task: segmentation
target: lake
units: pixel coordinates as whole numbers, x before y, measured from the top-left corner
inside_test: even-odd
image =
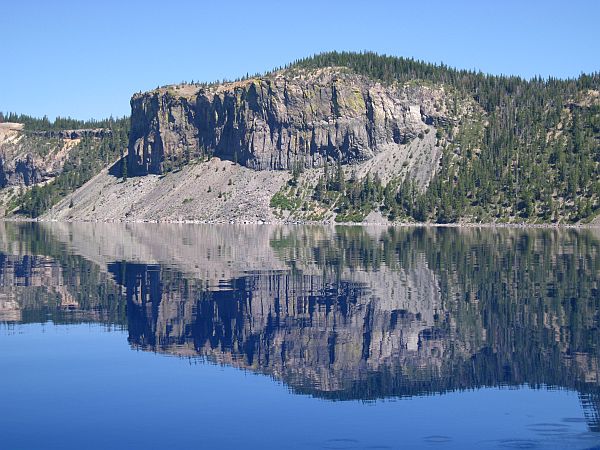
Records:
[[[77,223],[0,223],[0,449],[200,448],[254,449],[454,448],[600,448],[600,230],[372,227],[191,225]]]

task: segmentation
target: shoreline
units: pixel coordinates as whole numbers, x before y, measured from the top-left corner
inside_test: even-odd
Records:
[[[95,219],[91,220],[71,219],[64,220],[16,217],[12,218],[2,217],[0,221],[5,222],[66,223],[112,223],[135,224],[169,224],[192,225],[275,225],[298,226],[351,226],[374,227],[426,227],[449,228],[481,228],[546,229],[600,229],[600,223],[576,224],[554,223],[543,223],[539,224],[527,223],[500,223],[496,222],[480,223],[467,222],[451,223],[419,222],[392,222],[388,223],[374,222],[337,222],[285,221],[239,220],[219,221],[156,219]]]

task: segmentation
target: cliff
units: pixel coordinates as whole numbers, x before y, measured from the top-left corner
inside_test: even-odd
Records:
[[[376,55],[332,52],[295,62],[289,68],[234,82],[172,85],[133,95],[127,161],[120,161],[48,211],[42,218],[64,220],[237,222],[484,223],[597,223],[600,219],[600,77],[593,73],[571,80],[525,80],[515,77],[488,75],[399,58]],[[22,170],[29,178],[37,176],[32,170]]]
[[[10,114],[11,122],[0,122],[0,216],[37,217],[50,207],[81,186],[104,168],[115,162],[126,149],[129,124],[129,118],[113,119],[86,122],[69,119],[57,118],[55,122],[23,115]]]
[[[428,125],[447,124],[459,119],[451,116],[444,106],[448,95],[443,87],[412,84],[388,86],[343,68],[326,68],[315,70],[290,69],[243,81],[207,86],[182,85],[163,88],[133,96],[128,164],[129,173],[142,175],[150,173],[159,174],[192,158],[210,155],[237,162],[247,167],[259,170],[284,170],[299,165],[305,168],[322,167],[326,161],[340,161],[344,164],[365,161],[378,154],[404,146],[428,130]],[[441,153],[432,146],[429,150],[427,164],[433,168],[437,165]]]
[[[107,170],[45,214],[43,218],[63,220],[91,220],[237,222],[330,221],[341,215],[337,205],[327,205],[315,199],[314,193],[320,181],[342,167],[344,178],[362,180],[375,177],[381,183],[398,183],[408,179],[420,193],[424,191],[439,170],[444,147],[451,139],[445,129],[458,130],[481,115],[480,109],[472,100],[444,85],[416,81],[386,84],[341,67],[318,69],[288,69],[236,82],[208,85],[185,85],[169,86],[133,96],[126,178],[117,179],[114,171]],[[293,198],[296,208],[281,208],[272,201],[279,195]],[[288,191],[291,185],[302,186],[293,192]],[[292,179],[291,172],[301,173]]]
[[[25,131],[23,125],[19,123],[0,123],[0,188],[11,186],[21,186],[26,187],[48,181],[60,174],[72,150],[76,148],[84,138],[95,139],[102,139],[111,136],[112,132],[108,129],[55,130],[39,131]]]
[[[49,140],[37,135],[29,135],[24,132],[22,124],[12,123],[1,123],[0,128],[0,188],[11,186],[29,186],[47,180],[59,171],[65,156],[73,145],[62,144],[55,140]]]

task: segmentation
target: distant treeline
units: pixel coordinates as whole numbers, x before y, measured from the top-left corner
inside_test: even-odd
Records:
[[[87,120],[80,120],[67,117],[56,117],[55,121],[50,121],[47,116],[39,118],[23,114],[18,114],[13,112],[7,113],[0,112],[0,123],[5,122],[11,122],[24,124],[24,129],[30,131],[54,131],[78,129],[111,128],[118,122],[128,117],[118,118],[111,117],[107,119],[97,120],[93,119]]]
[[[102,138],[83,138],[71,151],[61,173],[50,183],[42,185],[36,185],[15,198],[11,206],[17,209],[18,213],[34,218],[42,214],[63,198],[83,185],[104,168],[123,158],[124,153],[127,149],[130,125],[129,117],[118,119],[111,119],[91,122],[73,121],[79,125],[74,128],[99,127],[108,128],[113,132]]]

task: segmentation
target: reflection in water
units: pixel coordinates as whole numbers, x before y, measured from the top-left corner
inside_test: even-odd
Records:
[[[576,390],[580,395],[590,429],[600,431],[598,416],[600,395],[599,364],[599,295],[600,242],[592,231],[449,229],[422,228],[300,227],[237,227],[80,224],[2,224],[0,264],[0,321],[94,321],[127,327],[130,344],[135,348],[183,356],[195,356],[269,375],[286,383],[293,391],[336,400],[413,396],[483,387],[528,385]]]

